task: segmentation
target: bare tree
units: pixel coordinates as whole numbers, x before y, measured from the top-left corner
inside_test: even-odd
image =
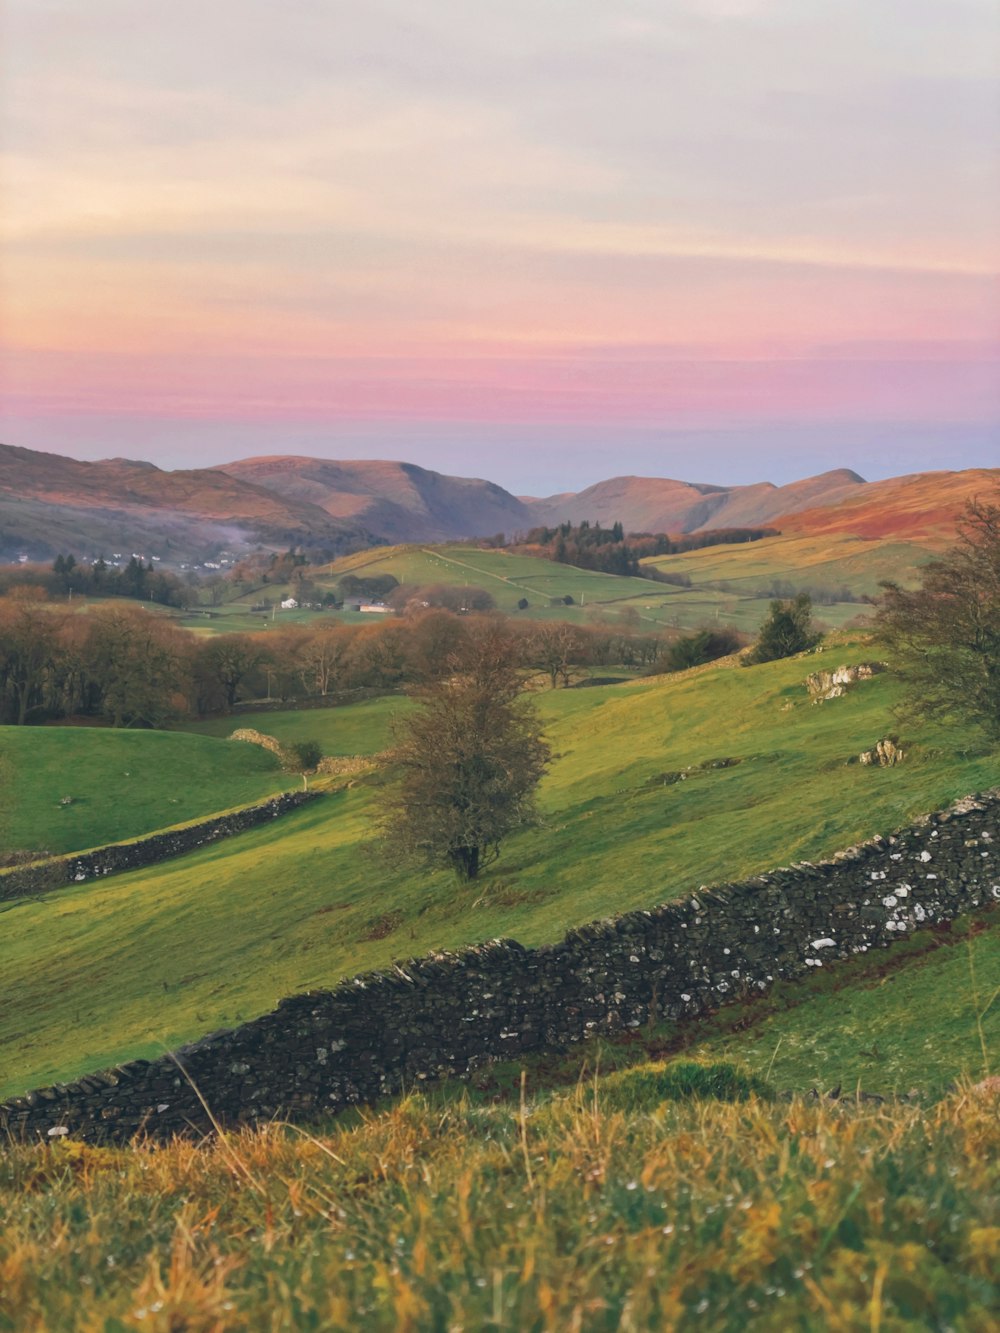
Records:
[[[884,592],[875,623],[893,652],[906,687],[908,707],[922,715],[950,715],[974,722],[992,738],[1000,737],[1000,504],[971,501],[959,526],[959,541],[945,556],[924,566],[921,588],[910,591],[891,583],[882,583]]]
[[[500,625],[488,623],[471,631],[462,652],[453,659],[451,674],[414,691],[422,706],[402,724],[393,757],[399,776],[383,797],[381,832],[385,846],[430,865],[451,867],[462,881],[475,879],[483,867],[498,857],[501,843],[511,832],[535,820],[533,795],[550,757],[537,715],[524,696],[518,644]]]

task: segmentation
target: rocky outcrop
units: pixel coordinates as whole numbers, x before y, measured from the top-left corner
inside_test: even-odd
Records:
[[[814,703],[819,703],[844,695],[849,687],[857,682],[870,679],[888,669],[887,664],[879,662],[868,662],[855,665],[843,665],[829,671],[822,670],[813,673],[806,678],[805,685]]]
[[[894,738],[887,737],[879,740],[873,748],[859,754],[858,761],[863,765],[886,767],[894,766],[902,762],[905,756]]]
[[[37,1090],[0,1106],[0,1122],[17,1138],[74,1136],[94,1140],[210,1132],[214,1124],[256,1123],[283,1117],[309,1119],[377,1099],[427,1080],[466,1075],[482,1064],[642,1026],[654,1019],[688,1019],[867,950],[887,947],[917,929],[937,925],[1000,901],[1000,791],[968,799],[908,829],[846,850],[830,861],[787,868],[572,930],[557,944],[532,949],[505,939],[455,953],[439,953],[345,981],[332,990],[300,994],[281,1002],[275,1010],[232,1031],[221,1031],[154,1061],[136,1060],[65,1085]]]

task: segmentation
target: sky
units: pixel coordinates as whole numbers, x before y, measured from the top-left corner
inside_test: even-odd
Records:
[[[991,0],[287,0],[4,0],[0,12],[0,238],[0,441],[85,458],[125,455],[170,467],[206,466],[256,454],[301,453],[334,458],[397,458],[543,495],[626,473],[719,483],[782,482],[847,465],[870,479],[931,468],[1000,465],[1000,7]]]

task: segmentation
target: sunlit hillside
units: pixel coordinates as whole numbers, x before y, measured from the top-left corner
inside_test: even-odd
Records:
[[[748,669],[722,664],[678,676],[583,690],[546,691],[537,696],[556,758],[540,792],[544,825],[511,838],[499,863],[470,889],[459,889],[450,874],[415,871],[372,842],[381,769],[272,824],[160,866],[6,907],[0,950],[4,976],[19,1002],[0,1016],[0,1087],[13,1092],[137,1055],[147,1055],[269,1009],[280,997],[403,957],[504,935],[532,944],[559,938],[568,927],[618,911],[647,906],[707,884],[826,854],[996,781],[996,754],[971,734],[906,726],[907,762],[891,770],[863,768],[851,759],[897,725],[890,716],[898,685],[885,674],[820,707],[811,703],[802,681],[811,670],[877,657],[878,645],[843,638],[821,653]],[[367,746],[364,722],[344,737],[350,753],[383,748],[393,704],[383,699],[363,715],[373,723]],[[348,727],[349,708],[323,713],[331,728]]]

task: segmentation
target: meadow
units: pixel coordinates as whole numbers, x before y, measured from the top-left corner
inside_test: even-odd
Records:
[[[378,548],[342,558],[315,577],[318,584],[331,586],[347,573],[366,578],[389,573],[403,583],[422,585],[445,584],[481,586],[491,593],[501,611],[527,619],[563,619],[582,624],[632,610],[644,629],[695,629],[711,624],[725,624],[750,633],[757,629],[770,607],[770,593],[758,583],[746,590],[723,591],[713,586],[714,569],[703,576],[699,564],[688,557],[662,557],[662,561],[688,560],[675,568],[693,578],[690,588],[634,577],[626,577],[581,569],[516,552],[460,546]],[[839,628],[865,612],[864,606],[852,602],[820,607],[816,614],[829,628]],[[733,570],[739,563],[741,555],[764,542],[709,550],[735,552]],[[552,599],[572,597],[572,605],[551,605]],[[522,598],[530,603],[526,609],[517,609]],[[661,564],[661,559],[645,563]]]
[[[8,727],[0,727],[0,777],[4,785],[3,842],[11,850],[56,853],[80,850],[127,839],[258,799],[296,784],[298,779],[282,773],[275,757],[256,746],[221,743],[208,738],[168,732],[117,730],[94,727]],[[229,719],[228,735],[236,725]]]
[[[545,691],[536,695],[556,757],[539,794],[544,825],[511,838],[499,863],[473,885],[461,890],[448,873],[414,870],[373,839],[380,772],[357,779],[280,821],[172,863],[6,907],[0,951],[4,974],[19,1004],[0,1014],[0,1091],[11,1094],[135,1056],[151,1056],[219,1026],[230,1026],[270,1008],[283,995],[318,987],[407,956],[505,935],[531,945],[556,939],[571,925],[679,896],[700,887],[802,859],[812,860],[996,782],[996,751],[959,732],[909,724],[903,734],[908,760],[895,770],[873,770],[849,761],[895,726],[890,713],[899,689],[890,673],[877,677],[840,699],[814,706],[802,682],[812,669],[878,657],[878,646],[846,636],[822,652],[746,670],[722,663],[680,675],[583,690]],[[357,705],[378,721],[370,749],[380,749],[396,700]],[[342,726],[350,708],[308,713]],[[261,728],[271,730],[296,714],[275,714]],[[351,753],[366,748],[352,736]]]
[[[675,555],[652,557],[642,562],[663,572],[689,575],[695,588],[718,585],[741,597],[765,596],[775,579],[802,589],[815,588],[833,591],[846,587],[857,597],[876,597],[881,580],[893,580],[908,586],[919,581],[919,569],[932,556],[927,547],[916,542],[887,538],[860,537],[845,533],[793,534],[765,538],[752,543],[713,546]],[[836,608],[823,605],[817,612],[824,616]]]

